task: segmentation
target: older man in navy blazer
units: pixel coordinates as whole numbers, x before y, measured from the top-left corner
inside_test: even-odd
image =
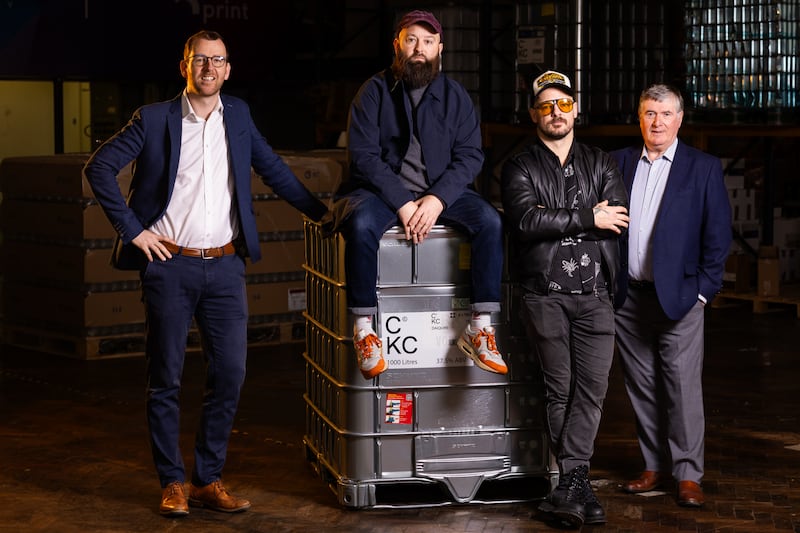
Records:
[[[98,200],[119,236],[113,262],[119,269],[140,269],[147,330],[147,415],[153,457],[162,488],[160,511],[165,516],[186,516],[190,504],[229,513],[249,509],[251,503],[228,492],[221,481],[230,436],[245,375],[248,313],[245,280],[245,255],[257,262],[260,251],[251,193],[251,166],[277,194],[315,221],[328,211],[299,181],[257,130],[245,101],[219,93],[231,70],[225,44],[217,32],[202,31],[188,38],[179,68],[186,81],[186,90],[170,101],[142,106],[123,129],[97,149],[83,170]],[[187,497],[184,486],[186,476],[179,441],[181,379],[188,333],[193,319],[199,328],[207,364],[202,414],[195,441],[194,464]],[[127,203],[115,179],[119,170],[135,159],[135,169]]]
[[[638,112],[644,145],[613,152],[624,178],[630,197],[630,228],[621,241],[622,264],[616,315],[617,346],[624,371],[625,385],[635,413],[638,439],[644,462],[644,470],[639,478],[623,485],[626,492],[637,493],[653,490],[671,477],[678,482],[677,499],[679,506],[699,507],[705,503],[701,483],[704,472],[704,446],[705,424],[702,388],[704,345],[704,308],[721,289],[724,266],[731,243],[731,211],[719,159],[688,146],[677,138],[683,115],[683,100],[679,90],[657,83],[641,93]]]

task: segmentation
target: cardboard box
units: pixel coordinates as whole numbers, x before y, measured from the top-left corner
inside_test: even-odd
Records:
[[[246,267],[246,275],[261,274],[268,274],[288,272],[299,272],[303,270],[302,266],[305,260],[305,241],[301,240],[269,240],[271,241],[261,241],[260,246],[262,256],[261,260],[255,263],[248,261]]]
[[[800,251],[796,248],[784,248],[779,248],[780,260],[781,283],[790,283],[798,281],[800,278]]]
[[[315,155],[311,153],[284,154],[282,157],[296,175],[311,192],[327,194],[335,192],[341,183],[344,167],[342,163],[332,158]]]
[[[317,153],[313,151],[303,152],[293,152],[287,151],[278,153],[297,177],[311,192],[324,195],[335,192],[342,180],[345,167],[344,159],[332,157],[330,153]],[[259,175],[253,172],[251,188],[253,196],[274,194],[271,188],[265,184]]]
[[[758,250],[761,240],[761,229],[760,224],[756,221],[748,222],[733,222],[732,229],[737,233],[739,238],[745,242],[750,250],[740,244],[736,238],[732,243],[731,248],[731,252],[744,252],[751,251],[754,253]]]
[[[42,199],[75,198],[95,198],[88,181],[82,175],[83,168],[90,154],[78,153],[76,154],[62,154],[46,156],[5,157],[0,165],[0,190],[5,198],[38,198]],[[118,175],[118,181],[124,196],[128,193],[132,177],[132,164],[128,164]]]
[[[117,234],[98,203],[75,202],[44,201],[21,199],[4,199],[0,207],[0,225],[5,236],[29,236],[52,239],[63,239],[68,241],[113,239]]]
[[[727,189],[732,190],[745,188],[745,179],[743,174],[725,174],[724,179]]]
[[[777,296],[780,292],[780,261],[778,255],[778,248],[774,246],[762,246],[759,250],[757,282],[757,292],[759,296]]]
[[[275,199],[268,200],[254,200],[253,205],[258,233],[293,232],[303,232],[303,217],[301,213],[287,202],[283,200]]]
[[[777,217],[773,219],[773,244],[781,249],[789,248],[795,249],[800,248],[800,217],[784,218],[786,217]]]
[[[723,282],[724,286],[731,288],[734,292],[741,293],[750,291],[752,271],[751,266],[751,259],[750,255],[741,253],[731,253],[727,259],[723,276]]]
[[[758,213],[756,207],[756,197],[754,189],[740,189],[728,189],[729,200],[731,205],[732,217],[732,222],[753,221],[758,219]]]
[[[104,292],[88,292],[48,287],[35,286],[21,283],[5,283],[3,295],[5,312],[16,320],[67,326],[77,331],[88,328],[103,327],[125,324],[139,324],[145,321],[143,305],[141,301],[141,289]]]
[[[288,313],[292,313],[305,310],[306,306],[306,289],[304,280],[297,281],[258,283],[247,284],[247,291],[249,311],[249,315],[268,315]]]
[[[53,285],[55,281],[73,286],[139,281],[139,271],[127,271],[114,269],[110,263],[112,248],[87,248],[76,246],[15,241],[6,239],[0,250],[0,268],[6,280],[26,281],[36,285]]]
[[[746,169],[745,160],[743,159],[721,158],[721,160],[726,186],[729,189],[740,189],[749,188],[745,178]]]

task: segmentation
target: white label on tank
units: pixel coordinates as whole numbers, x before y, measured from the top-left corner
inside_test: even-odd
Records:
[[[456,343],[467,324],[471,314],[469,310],[456,310],[454,311],[430,311],[385,313],[381,315],[383,351],[389,367],[394,369],[463,366],[470,366],[474,363],[458,349]]]

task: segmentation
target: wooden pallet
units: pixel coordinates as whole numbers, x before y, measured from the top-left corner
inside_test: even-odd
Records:
[[[712,303],[712,307],[722,307],[733,302],[740,301],[751,302],[753,314],[761,314],[776,311],[785,310],[789,307],[794,307],[796,315],[800,319],[800,286],[787,285],[780,288],[780,295],[766,296],[760,295],[754,292],[735,292],[725,289],[716,296]]]
[[[253,324],[248,327],[248,347],[272,346],[280,344],[304,342],[306,327],[305,322],[282,322],[284,323],[264,324]]]
[[[2,343],[26,349],[80,359],[94,360],[144,356],[145,337],[143,332],[112,335],[84,336],[54,332],[31,327],[3,324],[2,331]],[[253,324],[248,327],[248,348],[305,341],[305,323],[291,322],[289,323],[273,323]],[[192,329],[187,340],[187,353],[202,351],[198,332]]]
[[[144,337],[142,333],[96,336],[77,336],[28,327],[5,324],[3,328],[3,343],[26,349],[81,359],[105,359],[136,356],[142,356],[144,352]]]

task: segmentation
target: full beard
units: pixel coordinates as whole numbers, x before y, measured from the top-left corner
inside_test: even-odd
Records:
[[[439,56],[430,61],[426,60],[421,62],[417,61],[411,61],[406,57],[396,56],[392,66],[392,71],[396,78],[402,80],[409,88],[414,89],[426,86],[432,82],[439,74],[441,61]]]

